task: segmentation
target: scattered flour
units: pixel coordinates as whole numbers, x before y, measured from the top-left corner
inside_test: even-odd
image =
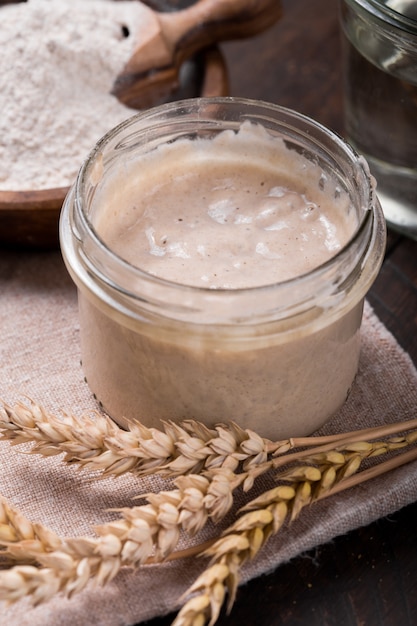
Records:
[[[149,9],[139,2],[103,0],[30,0],[26,3],[3,5],[0,12],[0,190],[42,189],[66,186],[72,183],[83,159],[101,136],[116,124],[132,115],[135,111],[123,105],[109,93],[115,78],[131,55],[138,30],[149,17]]]

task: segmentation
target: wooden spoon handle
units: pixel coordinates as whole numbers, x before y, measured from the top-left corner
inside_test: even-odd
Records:
[[[150,106],[164,95],[167,90],[175,88],[179,70],[184,61],[199,51],[221,41],[251,36],[265,29],[277,21],[281,15],[280,0],[198,0],[195,4],[185,9],[169,13],[149,12],[146,33],[138,33],[142,36],[131,57],[115,81],[111,92],[123,103],[138,108],[141,99],[141,106]]]
[[[174,55],[179,55],[183,58],[192,56],[197,50],[221,41],[251,36],[263,30],[274,23],[281,15],[281,6],[279,0],[200,0],[189,8],[173,13],[167,13],[159,15],[159,21],[161,25],[161,32],[168,47],[173,51]]]

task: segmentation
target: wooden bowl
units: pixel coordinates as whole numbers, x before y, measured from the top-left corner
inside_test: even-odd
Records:
[[[16,247],[42,249],[53,249],[59,247],[58,228],[59,216],[68,188],[51,189],[28,191],[0,191],[0,245],[11,247]],[[205,97],[224,96],[228,94],[228,79],[227,70],[224,58],[216,46],[201,52],[184,65],[184,69],[180,77],[180,86],[171,95],[169,100],[178,100],[184,98],[201,96]]]

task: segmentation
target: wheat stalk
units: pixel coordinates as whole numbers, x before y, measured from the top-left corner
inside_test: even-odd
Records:
[[[186,421],[181,424],[167,422],[163,424],[164,429],[148,428],[138,422],[132,423],[128,431],[123,430],[105,415],[94,413],[80,417],[64,414],[59,418],[51,414],[38,404],[32,402],[28,404],[18,403],[12,407],[4,403],[0,410],[0,428],[3,438],[15,444],[33,443],[32,452],[48,456],[64,453],[66,462],[80,464],[91,469],[101,470],[105,474],[121,475],[127,471],[139,474],[157,472],[170,478],[188,473],[198,473],[202,470],[226,466],[235,470],[240,462],[256,465],[265,460],[268,454],[279,454],[295,447],[294,439],[274,443],[248,430],[243,430],[234,424],[220,425],[215,429],[209,429],[202,424],[194,421]],[[88,423],[88,429],[83,428]]]
[[[191,550],[174,553],[182,530],[193,536],[203,528],[210,517],[216,522],[223,518],[233,504],[233,491],[241,484],[247,492],[257,477],[269,470],[291,465],[279,478],[292,484],[265,493],[241,509],[243,514],[214,545],[194,547],[191,552],[212,556],[212,564],[189,590],[193,594],[201,592],[186,603],[175,621],[176,626],[203,624],[208,618],[213,625],[228,591],[230,607],[233,603],[241,567],[248,558],[253,558],[271,534],[277,532],[287,519],[293,520],[306,505],[339,488],[347,488],[349,477],[357,473],[364,459],[384,454],[408,446],[417,440],[417,420],[332,436],[272,442],[234,424],[209,429],[199,423],[189,421],[179,425],[167,422],[161,431],[135,423],[129,431],[123,431],[107,417],[99,414],[78,418],[65,414],[60,418],[50,415],[40,405],[19,403],[13,408],[5,404],[0,411],[0,426],[4,438],[15,444],[32,442],[32,451],[46,456],[64,453],[66,462],[100,470],[105,474],[119,475],[128,471],[138,475],[152,471],[175,477],[175,489],[147,495],[145,505],[120,510],[121,518],[96,528],[97,537],[60,539],[41,525],[32,524],[2,499],[0,514],[0,536],[2,563],[19,563],[0,573],[0,598],[12,601],[29,594],[36,605],[59,592],[70,596],[84,588],[88,582],[105,585],[124,567],[186,556]],[[410,432],[384,441],[379,438],[403,431]],[[406,458],[407,454],[397,456],[397,464]],[[366,480],[366,472],[361,472],[361,480]],[[88,429],[81,428],[88,418]],[[376,441],[364,441],[364,435]]]
[[[185,603],[171,626],[213,626],[216,622],[226,597],[228,594],[228,603],[227,610],[230,611],[234,602],[238,585],[240,569],[246,561],[254,558],[270,537],[281,529],[285,523],[294,520],[305,506],[371,479],[417,459],[417,449],[413,448],[371,468],[357,473],[364,458],[386,453],[386,449],[369,446],[364,442],[359,445],[354,445],[352,453],[347,455],[344,463],[335,456],[341,453],[330,453],[327,459],[323,456],[319,467],[299,466],[280,475],[281,479],[289,481],[291,485],[280,485],[264,493],[247,504],[241,510],[242,515],[222,534],[224,535],[199,554],[212,558],[209,566],[196,580],[186,592],[183,599],[192,596]]]
[[[3,525],[16,531],[15,535],[6,537],[2,542],[7,556],[23,563],[0,573],[0,598],[11,602],[29,594],[35,604],[45,601],[59,591],[69,596],[83,589],[90,580],[97,585],[108,583],[123,566],[134,566],[190,554],[189,550],[179,554],[174,552],[182,529],[194,536],[204,525],[210,515],[216,521],[222,518],[230,508],[231,492],[243,479],[228,468],[221,468],[214,471],[210,479],[206,476],[190,475],[177,478],[175,482],[177,489],[148,495],[146,505],[122,509],[120,519],[96,528],[98,537],[57,539],[41,526],[32,525],[21,516],[21,525],[15,521],[20,517],[3,499]],[[363,460],[414,442],[417,437],[415,431],[406,436],[386,442],[347,442],[342,451],[314,451],[302,465],[298,462],[277,477],[291,483],[290,487],[281,485],[244,506],[244,513],[224,535],[205,551],[203,546],[197,546],[191,551],[212,556],[214,560],[209,570],[198,579],[191,589],[193,593],[204,588],[200,599],[206,608],[195,615],[197,602],[195,598],[186,604],[178,616],[178,624],[204,623],[208,612],[213,625],[228,590],[229,604],[233,603],[237,585],[239,569],[248,558],[253,558],[270,534],[277,532],[289,513],[290,521],[295,518],[306,504],[321,498],[342,483],[347,485],[347,479],[358,471]],[[396,456],[396,464],[400,463],[405,454]],[[31,566],[30,561],[35,561],[40,567]],[[413,458],[417,457],[417,450],[412,449]],[[220,571],[228,574],[222,578]]]
[[[250,429],[242,429],[236,424],[219,424],[213,430],[196,421],[188,420],[181,423],[164,422],[162,430],[147,427],[139,422],[131,423],[129,430],[123,430],[113,421],[105,415],[95,412],[79,417],[64,413],[58,418],[33,401],[27,404],[20,402],[12,406],[4,402],[0,408],[0,430],[2,438],[14,444],[32,443],[31,452],[47,456],[63,454],[66,463],[76,463],[88,469],[101,471],[103,475],[118,476],[128,472],[138,475],[157,473],[165,477],[173,478],[186,474],[195,474],[219,468],[228,468],[235,472],[240,468],[247,472],[245,490],[251,487],[256,476],[274,467],[287,462],[288,457],[283,455],[282,460],[272,463],[268,459],[304,448],[326,446],[329,450],[339,442],[350,442],[366,438],[381,437],[407,429],[417,428],[417,419],[370,429],[321,437],[292,438],[275,442],[261,437]],[[303,455],[308,456],[308,449]]]

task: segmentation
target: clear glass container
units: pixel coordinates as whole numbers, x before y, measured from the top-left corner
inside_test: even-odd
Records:
[[[310,434],[328,420],[344,403],[357,372],[360,349],[360,330],[364,298],[380,268],[385,248],[385,222],[366,163],[340,138],[316,122],[290,110],[272,104],[233,98],[202,99],[175,102],[141,113],[106,134],[85,161],[63,207],[60,224],[61,247],[65,263],[78,288],[82,365],[90,388],[107,413],[123,427],[136,418],[149,426],[158,426],[161,420],[197,419],[210,426],[231,420],[273,439]],[[347,194],[350,205],[341,204],[341,211],[354,211],[357,225],[347,244],[327,262],[290,280],[246,288],[212,289],[161,279],[124,260],[106,245],[94,226],[97,199],[111,176],[118,191],[110,202],[115,208],[123,205],[123,189],[128,185],[127,163],[182,138],[216,138],[223,130],[236,131],[246,120],[265,128],[270,139],[284,139],[286,148],[320,171],[319,188],[333,203],[340,194]]]
[[[342,27],[345,124],[346,137],[366,159],[377,182],[378,195],[388,224],[397,231],[417,239],[417,0],[340,0],[340,18]]]

